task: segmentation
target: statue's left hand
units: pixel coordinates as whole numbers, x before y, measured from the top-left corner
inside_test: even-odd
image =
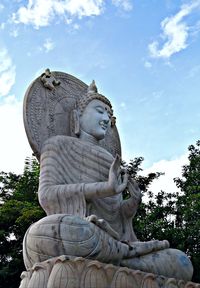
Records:
[[[127,218],[134,217],[137,211],[139,205],[141,201],[141,191],[136,181],[131,178],[130,178],[127,185],[128,191],[130,194],[130,198],[127,199],[122,202],[121,207],[122,214]]]
[[[128,182],[128,190],[131,196],[131,198],[133,198],[136,200],[134,201],[140,202],[141,198],[141,191],[139,187],[139,186],[136,181],[131,178],[130,178]]]

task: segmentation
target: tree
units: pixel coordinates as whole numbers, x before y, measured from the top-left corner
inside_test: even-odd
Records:
[[[149,187],[152,182],[164,174],[160,172],[150,173],[146,176],[139,175],[139,173],[142,169],[141,170],[141,165],[143,161],[143,157],[139,157],[131,160],[129,164],[125,165],[129,175],[138,182],[140,188],[142,192],[142,194],[146,200],[141,203],[134,219],[133,220],[133,226],[137,236],[139,240],[144,241],[148,241],[153,239],[157,239],[162,240],[168,239],[171,243],[171,247],[175,247],[176,245],[172,236],[174,233],[175,226],[174,228],[175,207],[176,201],[178,194],[176,193],[165,193],[164,191],[160,191],[157,195],[154,195],[152,191],[149,190]],[[126,197],[130,196],[127,193],[125,196]]]
[[[19,287],[20,281],[20,274],[25,268],[23,263],[22,248],[23,237],[26,231],[31,224],[44,216],[44,212],[40,207],[37,198],[37,194],[39,174],[39,163],[34,159],[26,159],[24,173],[21,175],[17,175],[13,173],[7,173],[1,172],[0,175],[0,242],[0,287],[7,287],[14,288]]]
[[[176,178],[175,182],[177,186],[181,190],[182,194],[177,197],[176,210],[176,228],[182,231],[182,236],[181,241],[183,250],[190,256],[194,267],[194,273],[193,280],[200,283],[200,141],[196,141],[196,145],[191,145],[188,147],[189,155],[188,157],[189,161],[188,165],[183,166],[182,174],[182,178]]]
[[[148,187],[152,180],[159,177],[160,173],[156,173],[151,176],[143,177],[138,176],[138,173],[141,169],[142,158],[141,160],[136,159],[131,163],[133,170],[132,176],[138,181],[143,194],[147,200],[141,204],[133,221],[134,230],[140,241],[145,241],[155,239],[163,240],[166,239],[170,242],[171,247],[184,251],[190,258],[193,264],[194,270],[193,281],[200,283],[200,141],[197,141],[196,145],[190,145],[188,149],[189,151],[189,164],[184,166],[182,170],[182,177],[174,179],[177,186],[182,192],[176,192],[168,193],[161,191],[155,196],[150,190],[149,192]]]

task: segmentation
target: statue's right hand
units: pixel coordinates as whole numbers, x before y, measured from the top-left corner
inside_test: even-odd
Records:
[[[122,176],[121,164],[121,160],[119,155],[117,154],[112,164],[111,165],[109,172],[109,177],[108,182],[109,190],[111,190],[114,195],[117,194],[121,193],[126,189],[128,181],[128,176],[126,173],[123,175]]]

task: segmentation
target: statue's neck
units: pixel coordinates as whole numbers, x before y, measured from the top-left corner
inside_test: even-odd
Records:
[[[99,141],[93,136],[89,134],[82,130],[81,131],[79,138],[80,140],[90,143],[94,145],[99,145]]]

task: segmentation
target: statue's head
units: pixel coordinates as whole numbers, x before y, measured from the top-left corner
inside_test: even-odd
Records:
[[[92,136],[98,141],[104,139],[106,133],[108,128],[111,124],[111,121],[113,113],[112,107],[110,101],[104,96],[98,93],[94,80],[88,88],[87,94],[80,98],[77,104],[77,114],[76,124],[78,120],[78,125],[75,125],[76,129],[75,130],[76,136],[80,136],[82,132]]]

